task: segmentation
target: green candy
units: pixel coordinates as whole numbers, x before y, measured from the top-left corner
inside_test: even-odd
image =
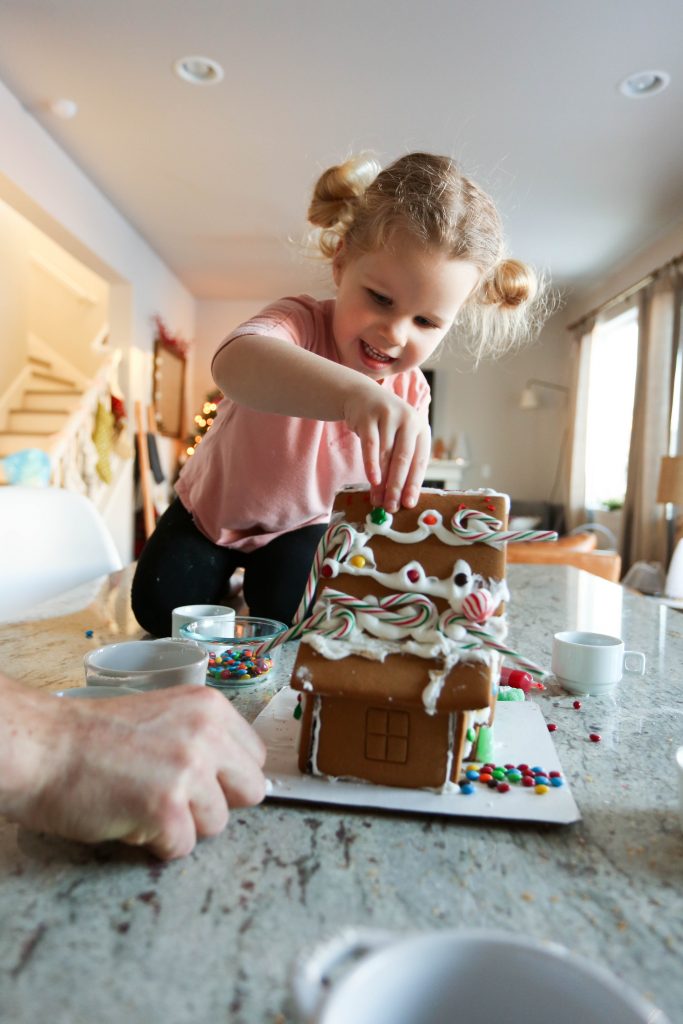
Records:
[[[387,514],[383,507],[377,507],[372,509],[371,514],[371,521],[377,525],[381,525],[385,523],[387,519]]]
[[[479,728],[475,757],[477,761],[485,762],[490,762],[493,751],[493,729],[482,724]]]

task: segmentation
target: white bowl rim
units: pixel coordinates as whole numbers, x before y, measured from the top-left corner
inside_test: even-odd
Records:
[[[201,663],[206,656],[206,652],[197,641],[187,638],[176,638],[169,637],[147,640],[126,640],[104,645],[87,652],[84,656],[85,666],[101,675],[108,676],[114,678],[153,671],[172,672],[185,669]],[[179,646],[182,652],[187,654],[187,658],[177,664],[162,667],[158,666],[147,668],[119,668],[97,663],[97,659],[105,652],[112,652],[116,649],[120,649],[129,645],[135,645],[136,650],[140,644],[151,645],[174,645],[177,651]]]
[[[426,955],[423,947],[443,944],[444,940],[469,946],[489,947],[489,953],[494,957],[505,955],[512,946],[521,953],[548,958],[575,971],[578,979],[583,974],[604,987],[615,1000],[616,1006],[640,1015],[643,1022],[655,1021],[659,1024],[671,1024],[664,1013],[629,984],[608,969],[554,941],[520,937],[515,933],[498,929],[462,928],[410,932],[403,935],[363,927],[346,929],[336,940],[343,945],[345,932],[350,948],[356,941],[362,946],[364,936],[379,936],[379,943],[368,948],[367,954],[354,962],[345,973],[327,989],[318,1010],[330,1011],[336,999],[340,999],[347,984],[358,983],[358,975],[367,971],[372,978],[384,960],[389,960],[396,949],[406,950],[415,947],[417,957]],[[301,966],[301,974],[294,981],[296,994],[297,980],[305,987],[306,964],[313,964],[318,954],[329,944],[324,942],[318,944],[310,953],[310,957]],[[387,941],[380,941],[383,933]]]

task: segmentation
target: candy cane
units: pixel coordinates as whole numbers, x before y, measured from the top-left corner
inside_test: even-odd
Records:
[[[505,543],[515,543],[523,541],[556,541],[558,536],[555,531],[537,531],[533,530],[503,531],[501,522],[494,517],[474,509],[460,509],[453,516],[451,520],[451,530],[459,537],[472,543],[485,543],[495,546]]]
[[[339,558],[344,558],[351,549],[355,538],[355,530],[349,525],[343,522],[334,524],[327,529],[320,541],[314,557],[313,563],[302,598],[293,619],[293,623],[296,624],[303,620],[313,602],[322,565],[329,552],[340,546]]]

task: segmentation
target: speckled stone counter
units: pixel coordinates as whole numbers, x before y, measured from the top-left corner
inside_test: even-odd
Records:
[[[572,568],[516,565],[509,567],[511,644],[549,667],[552,633],[562,628],[589,628],[623,635],[627,647],[647,653],[646,676],[625,678],[614,698],[585,699],[579,712],[555,683],[537,698],[547,721],[557,724],[554,741],[583,819],[571,826],[488,823],[272,803],[234,814],[225,834],[201,843],[190,858],[164,866],[141,852],[113,844],[90,848],[38,836],[0,821],[0,1020],[19,1024],[119,1024],[283,1023],[296,1021],[287,983],[295,959],[345,925],[367,924],[397,930],[477,926],[502,928],[521,936],[555,940],[615,972],[658,1004],[674,1023],[683,1021],[683,836],[678,818],[674,754],[683,741],[683,615]],[[64,615],[23,625],[0,626],[0,664],[30,684],[38,648],[42,665],[51,665],[53,689],[82,684],[82,656],[90,645],[137,634],[127,606],[129,579],[125,573],[114,576],[83,606],[71,596]],[[235,699],[238,707],[252,719],[290,672],[296,645],[283,649],[275,679]],[[602,743],[589,742],[589,731],[600,732]]]

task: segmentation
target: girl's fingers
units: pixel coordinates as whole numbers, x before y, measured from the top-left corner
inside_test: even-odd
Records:
[[[365,473],[371,488],[376,488],[381,484],[382,476],[379,454],[380,447],[379,438],[379,432],[375,423],[368,425],[366,429],[360,437],[362,454]]]
[[[413,460],[404,487],[401,500],[403,505],[408,508],[414,507],[417,502],[428,464],[431,450],[431,432],[428,427],[418,437]]]

